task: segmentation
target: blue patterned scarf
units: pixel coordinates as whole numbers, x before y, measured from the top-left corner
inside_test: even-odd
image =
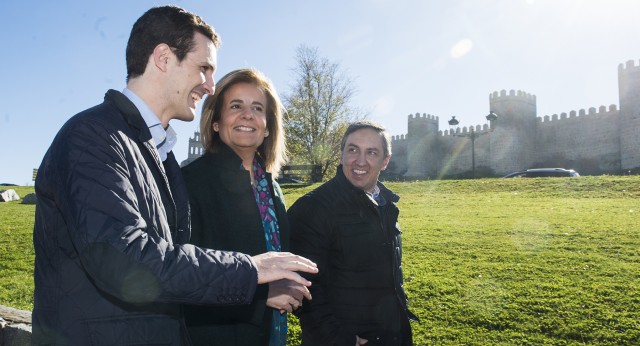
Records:
[[[255,181],[254,193],[259,210],[265,234],[267,247],[267,251],[281,251],[281,247],[278,222],[275,211],[273,199],[270,192],[267,178],[264,170],[254,157],[253,166],[253,170]],[[285,346],[287,335],[287,313],[280,314],[279,310],[273,309],[272,325],[269,346]]]

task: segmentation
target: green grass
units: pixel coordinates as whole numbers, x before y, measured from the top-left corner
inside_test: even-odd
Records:
[[[33,306],[33,266],[34,254],[32,240],[32,236],[34,220],[35,205],[21,204],[19,200],[9,202],[0,202],[0,304],[20,309],[31,310]],[[1,190],[14,189],[22,199],[26,194],[34,192],[34,187],[1,186]]]
[[[411,308],[422,320],[413,324],[415,345],[625,345],[640,344],[640,177],[584,176],[576,179],[499,179],[455,180],[391,183],[387,185],[400,195],[401,225],[403,232],[405,286],[409,295]],[[0,304],[26,309],[31,309],[33,252],[31,242],[33,207],[10,202],[0,204]],[[301,195],[318,185],[304,187],[284,186],[286,201],[289,206]],[[299,326],[295,317],[290,316],[290,345],[298,345]]]
[[[413,308],[422,321],[416,331],[416,344],[519,345],[571,345],[588,344],[609,345],[638,344],[640,340],[640,258],[638,250],[640,246],[640,178],[585,177],[578,179],[499,179],[468,181],[436,181],[410,184],[406,189],[402,185],[389,184],[394,188],[412,197],[400,202],[404,232],[404,261],[406,285]]]

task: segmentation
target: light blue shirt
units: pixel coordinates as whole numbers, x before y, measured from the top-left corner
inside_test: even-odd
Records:
[[[365,191],[366,195],[370,198],[370,200],[374,202],[374,204],[379,205],[377,206],[382,206],[386,203],[384,199],[380,194],[380,189],[378,185],[376,184],[371,192]]]
[[[168,154],[176,144],[177,140],[177,135],[170,125],[168,126],[166,130],[162,127],[159,117],[152,111],[144,101],[129,89],[125,88],[122,93],[136,106],[150,131],[152,136],[152,139],[162,161],[166,160]]]

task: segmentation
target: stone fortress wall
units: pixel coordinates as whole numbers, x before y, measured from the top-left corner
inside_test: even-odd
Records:
[[[393,157],[388,168],[389,173],[412,178],[431,178],[472,176],[472,148],[471,132],[474,132],[475,176],[499,176],[522,169],[540,167],[554,167],[573,168],[582,175],[640,173],[640,65],[632,60],[618,66],[619,94],[620,106],[612,105],[538,117],[535,96],[522,91],[508,91],[493,92],[489,97],[490,110],[499,116],[494,123],[441,131],[439,127],[439,116],[417,113],[408,115],[408,134],[392,137]]]

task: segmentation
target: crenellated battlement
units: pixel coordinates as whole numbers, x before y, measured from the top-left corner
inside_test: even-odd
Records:
[[[408,133],[406,138],[409,140],[413,140],[421,138],[431,133],[437,133],[439,126],[439,117],[434,115],[423,113],[424,114],[417,113],[413,114],[408,114]]]
[[[499,92],[497,90],[490,94],[490,102],[505,100],[518,100],[533,104],[537,103],[536,102],[536,96],[528,93],[521,90],[516,91],[512,89],[508,93],[504,89]]]
[[[634,60],[629,60],[625,63],[620,63],[618,67],[619,72],[626,70],[635,69],[640,69],[640,64],[636,65],[636,61]]]
[[[439,135],[443,137],[452,136],[464,136],[473,132],[479,134],[492,131],[488,124],[478,125],[466,127],[459,127],[455,129],[440,131]]]
[[[414,114],[409,114],[408,117],[409,121],[418,119],[436,121],[436,123],[439,119],[439,117],[434,115],[423,113],[422,116],[419,112]]]
[[[618,112],[618,108],[615,104],[611,104],[608,108],[602,104],[597,110],[595,107],[591,107],[587,110],[581,109],[578,111],[573,110],[568,113],[564,112],[559,114],[547,115],[541,117],[537,117],[538,122],[544,122],[544,123],[574,118],[579,119],[586,116],[601,116],[610,115],[611,113]]]
[[[402,141],[406,141],[406,135],[402,134],[404,135],[400,135],[392,136],[391,137],[392,142]]]

